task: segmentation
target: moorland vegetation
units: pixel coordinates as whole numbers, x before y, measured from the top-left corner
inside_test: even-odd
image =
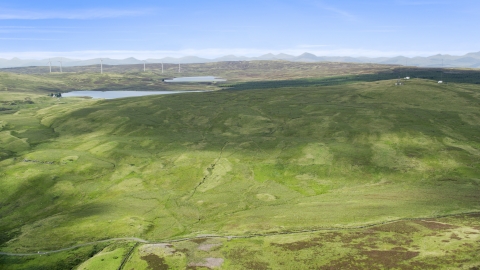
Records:
[[[163,75],[159,71],[98,74],[82,72],[43,74],[0,73],[0,160],[0,265],[15,269],[113,269],[222,268],[226,269],[313,268],[358,268],[381,269],[472,268],[480,266],[480,111],[480,87],[476,70],[450,70],[449,84],[437,84],[438,70],[407,69],[411,79],[396,87],[395,82],[407,70],[392,66],[338,64],[344,68],[334,69],[332,64],[316,64],[258,62],[253,71],[226,63],[215,65],[226,68],[198,72],[230,79],[226,84],[185,84],[172,86],[161,82],[161,77],[174,75],[173,70]],[[199,93],[104,100],[77,98],[52,98],[47,95],[54,91],[118,89],[169,90],[221,90]],[[11,255],[60,250],[43,256],[15,256]],[[248,73],[256,74],[250,82]]]

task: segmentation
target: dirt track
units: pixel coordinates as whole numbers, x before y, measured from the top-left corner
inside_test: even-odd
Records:
[[[274,232],[259,234],[254,234],[239,236],[216,236],[214,235],[193,237],[167,240],[160,242],[151,242],[145,239],[130,237],[132,238],[114,238],[86,243],[51,251],[39,251],[36,253],[14,253],[0,252],[0,255],[9,256],[30,256],[51,254],[69,250],[80,247],[113,241],[131,241],[139,243],[147,243],[154,244],[178,242],[188,241],[190,240],[202,238],[216,238],[239,239],[243,239],[256,237],[280,235],[288,235],[304,233],[309,233],[325,231],[331,231],[352,230],[368,228],[377,226],[387,224],[410,220],[422,220],[465,215],[480,214],[480,211],[472,211],[468,212],[430,217],[414,218],[406,218],[375,223],[360,226],[344,227],[338,227],[324,228],[300,230],[296,231]]]

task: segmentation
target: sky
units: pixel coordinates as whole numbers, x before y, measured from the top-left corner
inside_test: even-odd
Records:
[[[478,27],[480,23],[480,0],[364,0],[244,0],[240,1],[222,0],[75,0],[52,1],[48,0],[0,0],[0,58],[43,59],[53,57],[63,57],[83,59],[106,57],[121,59],[129,57],[140,59],[189,56],[193,55],[206,58],[213,58],[227,55],[246,56],[258,56],[268,53],[297,55],[307,52],[320,56],[389,57],[402,55],[409,57],[442,54],[460,55],[480,51],[480,38]]]

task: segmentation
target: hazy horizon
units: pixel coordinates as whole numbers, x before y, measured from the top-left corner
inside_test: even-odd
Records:
[[[43,60],[59,58],[65,58],[74,61],[86,61],[96,59],[127,60],[131,58],[142,61],[143,60],[154,60],[170,58],[175,59],[179,59],[193,57],[209,60],[213,60],[225,57],[234,57],[259,58],[263,56],[270,55],[278,56],[281,55],[286,55],[294,57],[298,57],[304,54],[312,54],[311,52],[307,51],[296,54],[290,54],[282,52],[276,52],[274,53],[266,51],[265,53],[248,56],[239,54],[228,54],[211,57],[204,57],[197,55],[184,55],[174,54],[177,56],[170,56],[141,58],[126,54],[124,55],[117,54],[112,56],[102,56],[105,55],[109,55],[107,51],[105,54],[97,55],[96,54],[91,57],[84,56],[84,57],[71,57],[67,56],[77,52],[61,53],[54,53],[59,55],[47,57],[20,57],[16,56],[10,57],[2,57],[0,52],[0,59],[12,60],[16,59],[23,60]],[[365,58],[375,59],[376,58],[387,58],[404,57],[410,59],[432,57],[438,55],[459,57],[473,53],[480,53],[480,52],[467,52],[459,54],[444,54],[440,53],[427,55],[421,55],[409,56],[403,55],[381,56],[362,56],[340,55],[333,54],[331,55],[321,55],[313,54],[318,57],[350,57],[358,59]]]

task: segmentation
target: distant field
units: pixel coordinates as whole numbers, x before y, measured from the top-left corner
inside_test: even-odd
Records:
[[[401,79],[401,83],[405,77],[425,79],[435,81],[441,81],[446,84],[451,83],[457,83],[480,84],[480,71],[472,70],[466,70],[456,71],[436,69],[395,68],[390,70],[371,74],[348,75],[340,76],[332,76],[321,78],[314,78],[286,80],[241,82],[231,85],[224,85],[231,90],[270,89],[274,88],[295,87],[320,86],[327,86],[340,85],[363,82],[372,82],[384,80],[396,80]]]
[[[182,65],[182,72],[178,74],[178,66],[173,64],[164,64],[164,73],[162,73],[160,64],[149,64],[147,72],[143,72],[143,65],[104,66],[104,74],[100,74],[98,66],[74,67],[65,67],[63,74],[58,72],[49,73],[48,67],[35,67],[0,69],[6,73],[0,73],[0,91],[28,92],[37,91],[46,93],[57,92],[63,92],[75,90],[219,90],[226,84],[248,82],[280,81],[310,78],[316,79],[346,74],[370,74],[389,71],[392,66],[367,64],[329,63],[296,63],[280,61],[254,61],[252,62],[227,62],[200,64],[188,64]],[[161,81],[165,79],[183,76],[215,76],[227,79],[226,83],[187,83],[174,85]]]
[[[353,74],[374,73],[391,69],[396,66],[389,65],[367,64],[343,63],[333,63],[329,62],[317,63],[306,63],[283,61],[229,61],[225,62],[192,64],[181,64],[181,73],[178,73],[178,64],[164,64],[164,73],[161,73],[162,68],[161,64],[146,64],[146,72],[143,72],[143,64],[137,65],[103,65],[104,74],[144,74],[153,73],[159,76],[164,76],[169,77],[174,76],[178,77],[183,76],[205,76],[209,75],[216,76],[223,76],[235,81],[270,80],[331,76],[345,74]],[[53,69],[51,74],[48,67],[22,67],[20,68],[8,68],[0,69],[0,71],[5,72],[19,74],[44,75],[50,75],[60,74],[58,69]],[[64,71],[63,75],[71,73],[100,73],[100,65],[95,65],[91,66],[71,67],[64,67]]]
[[[149,64],[149,69],[143,73],[143,65],[130,65],[104,66],[104,75],[100,74],[98,66],[72,67],[65,67],[64,73],[54,72],[48,74],[48,67],[35,67],[0,69],[6,73],[0,73],[0,90],[21,91],[57,91],[62,92],[74,90],[199,90],[217,90],[227,87],[233,90],[264,89],[283,87],[329,86],[354,83],[396,79],[407,77],[424,79],[436,81],[442,80],[448,83],[459,83],[480,84],[480,71],[469,69],[450,69],[403,67],[387,65],[340,63],[299,63],[283,61],[261,61],[239,62],[228,62],[197,64],[182,64],[182,72],[178,74],[178,66],[173,64],[164,64],[164,73],[161,73],[161,64]],[[227,79],[226,83],[187,83],[174,85],[162,82],[163,79],[183,76],[215,76]]]
[[[0,85],[10,88],[0,94],[0,251],[14,253],[54,250],[83,243],[118,237],[137,237],[156,243],[207,235],[223,236],[210,239],[192,239],[163,245],[123,243],[97,245],[50,255],[44,258],[0,256],[0,263],[16,269],[26,269],[33,264],[55,265],[64,256],[82,258],[67,261],[71,267],[85,262],[80,269],[103,265],[116,269],[123,263],[123,269],[170,266],[175,268],[218,266],[225,269],[248,269],[289,268],[293,262],[310,267],[422,269],[444,267],[476,267],[480,265],[479,249],[480,221],[475,214],[438,218],[446,215],[480,212],[480,88],[475,71],[460,71],[446,84],[437,84],[438,71],[425,70],[412,77],[401,86],[394,86],[400,72],[393,70],[368,74],[364,71],[347,75],[295,78],[305,66],[298,66],[286,80],[248,82],[240,75],[222,91],[108,100],[92,100],[77,98],[49,98],[44,94],[77,85],[75,80],[92,78],[92,82],[103,77],[85,73],[61,75],[0,74]],[[147,75],[111,74],[110,78],[134,85]],[[104,80],[96,88],[107,87],[112,81]],[[262,75],[272,79],[274,68]],[[196,85],[179,86],[191,89]],[[219,85],[204,85],[217,89]],[[303,230],[316,232],[299,234]],[[345,230],[365,226],[369,228]]]
[[[209,83],[185,84],[178,84],[174,85],[162,82],[162,78],[167,78],[166,76],[153,73],[144,73],[138,74],[134,73],[124,74],[108,74],[86,73],[65,73],[27,75],[23,74],[9,73],[0,73],[0,93],[18,93],[20,92],[34,94],[47,94],[61,92],[88,90],[97,90],[101,91],[110,90],[137,90],[141,91],[156,90],[218,90],[219,88],[213,84]]]

